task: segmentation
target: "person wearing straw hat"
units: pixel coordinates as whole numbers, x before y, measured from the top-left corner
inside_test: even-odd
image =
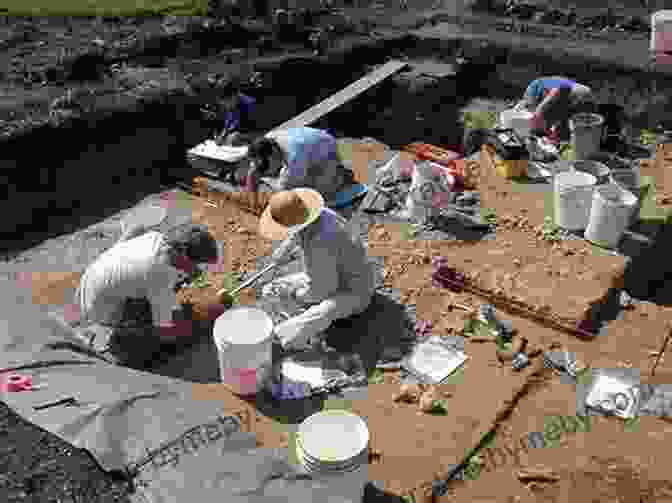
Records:
[[[110,341],[123,350],[124,344],[133,351],[139,350],[140,336],[148,336],[155,341],[174,343],[182,336],[192,335],[192,322],[187,313],[175,314],[176,301],[175,296],[176,287],[183,275],[191,276],[198,268],[198,264],[211,263],[218,261],[219,253],[217,243],[205,227],[192,224],[182,224],[165,233],[150,231],[143,232],[142,226],[133,229],[118,242],[89,265],[83,275],[75,295],[75,303],[78,307],[83,322],[95,323],[111,329]],[[210,318],[214,319],[222,313],[226,306],[216,305]]]
[[[251,167],[247,177],[247,190],[256,191],[259,178],[263,176],[271,177],[279,176],[278,183],[280,190],[289,190],[301,187],[314,189],[326,199],[331,200],[345,185],[353,180],[352,172],[343,167],[339,158],[336,138],[326,131],[307,127],[301,127],[271,132],[251,144],[248,151]]]
[[[592,92],[591,88],[566,77],[558,76],[538,78],[529,84],[518,107],[529,110],[534,113],[532,120],[532,133],[538,135],[542,135],[555,126],[555,135],[560,139],[565,140],[569,138],[569,118],[574,114],[580,111],[579,107],[586,108],[582,111],[590,111]]]
[[[304,272],[283,277],[268,284],[264,289],[264,295],[286,296],[308,307],[306,311],[277,325],[274,334],[284,348],[301,346],[328,328],[334,321],[361,313],[368,308],[375,290],[375,279],[373,266],[368,259],[366,248],[358,236],[353,235],[346,220],[325,206],[322,196],[312,189],[295,189],[274,194],[260,220],[259,232],[262,237],[283,243],[273,252],[272,260],[280,265],[291,261],[298,248],[303,252]]]

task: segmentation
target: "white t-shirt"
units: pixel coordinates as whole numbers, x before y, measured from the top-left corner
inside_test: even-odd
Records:
[[[79,305],[84,319],[103,324],[114,325],[119,322],[120,307],[127,298],[147,298],[151,304],[154,325],[172,321],[172,311],[175,305],[175,296],[173,287],[180,277],[179,271],[168,263],[165,254],[160,253],[165,238],[158,232],[148,232],[140,236],[117,244],[105,252],[86,269],[76,294],[76,301]]]

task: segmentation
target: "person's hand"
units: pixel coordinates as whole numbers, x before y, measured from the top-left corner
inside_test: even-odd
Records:
[[[544,118],[542,114],[538,112],[534,112],[530,120],[531,130],[536,132],[539,131],[545,131],[546,127]]]

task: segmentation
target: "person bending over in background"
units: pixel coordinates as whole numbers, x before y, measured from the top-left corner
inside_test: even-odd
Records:
[[[282,266],[294,259],[299,249],[303,252],[304,272],[279,278],[264,287],[263,295],[291,299],[305,306],[310,306],[306,311],[275,326],[275,336],[284,349],[301,347],[326,330],[334,321],[362,313],[370,305],[375,289],[375,273],[364,246],[359,237],[353,234],[346,220],[324,206],[324,201],[318,192],[308,189],[298,189],[274,194],[259,224],[260,236],[276,241],[283,241],[273,254],[272,261]]]
[[[592,90],[587,86],[578,83],[568,78],[559,76],[537,78],[529,84],[521,101],[518,106],[534,113],[532,133],[541,136],[555,125],[559,139],[566,140],[570,138],[569,119],[575,113],[592,111]]]
[[[186,223],[164,234],[142,228],[133,229],[124,235],[117,244],[98,257],[85,271],[75,295],[75,302],[79,307],[82,320],[111,328],[110,346],[117,345],[124,353],[128,348],[127,360],[143,356],[131,354],[142,350],[140,340],[175,343],[179,338],[192,335],[192,321],[186,313],[177,313],[174,320],[176,285],[184,274],[193,276],[198,264],[217,262],[218,258],[218,245],[205,227]],[[225,310],[225,306],[215,305],[211,316],[213,320]]]
[[[316,190],[328,201],[335,197],[336,193],[353,180],[352,172],[343,167],[339,158],[336,138],[324,130],[306,127],[301,127],[271,132],[253,142],[249,149],[248,155],[251,162],[251,167],[247,177],[247,189],[253,192],[257,190],[259,178],[263,176],[270,177],[279,176],[278,189],[289,190],[296,188],[310,188]]]

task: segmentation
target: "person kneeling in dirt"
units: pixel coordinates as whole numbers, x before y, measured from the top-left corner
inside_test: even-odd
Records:
[[[201,264],[218,261],[218,245],[205,227],[185,223],[164,234],[140,227],[127,231],[115,246],[106,251],[85,270],[75,295],[75,301],[79,308],[82,320],[91,323],[96,323],[111,329],[108,348],[126,363],[133,361],[144,363],[143,358],[150,356],[146,349],[154,350],[165,342],[173,344],[192,334],[192,322],[190,313],[175,308],[175,286],[184,274],[191,276],[198,270],[197,264]],[[214,319],[227,308],[221,305],[214,305],[210,318]]]
[[[252,165],[247,177],[247,189],[253,192],[257,190],[258,182],[262,176],[269,177],[279,176],[278,185],[280,190],[289,190],[301,187],[315,189],[329,202],[345,186],[352,183],[354,178],[351,171],[343,167],[339,159],[336,138],[324,130],[306,127],[271,132],[253,142],[249,149],[248,156]]]
[[[236,146],[242,146],[249,143],[249,138],[242,134],[240,130],[249,130],[254,114],[257,109],[257,100],[254,98],[245,94],[240,91],[240,82],[237,80],[232,80],[226,87],[225,93],[231,94],[229,98],[220,101],[219,107],[223,116],[223,128],[221,132],[215,139],[217,145]]]
[[[570,138],[569,119],[575,113],[592,111],[592,91],[589,87],[565,77],[555,76],[538,78],[529,84],[523,98],[517,107],[526,109],[534,113],[532,120],[533,124],[532,133],[542,137],[552,127],[556,126],[556,136],[561,140],[566,140]]]
[[[274,194],[259,222],[259,235],[272,240],[284,240],[273,254],[272,259],[276,264],[283,265],[291,261],[299,250],[303,251],[304,272],[283,277],[273,281],[264,287],[262,295],[267,298],[276,297],[288,299],[300,306],[310,306],[306,311],[275,326],[276,339],[284,349],[302,347],[326,330],[334,321],[364,312],[370,304],[375,290],[375,272],[368,258],[366,249],[359,237],[352,234],[346,220],[324,206],[324,201],[317,191],[306,189],[295,189]]]

